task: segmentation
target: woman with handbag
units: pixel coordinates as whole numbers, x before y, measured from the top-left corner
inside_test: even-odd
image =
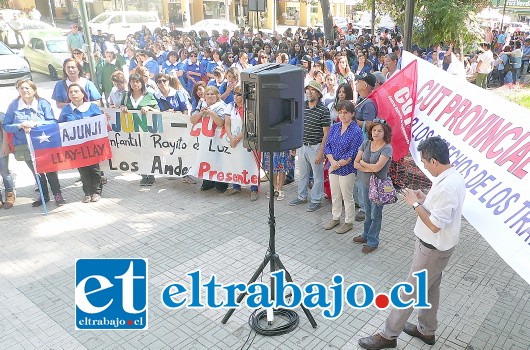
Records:
[[[4,130],[13,134],[13,142],[15,149],[15,159],[25,161],[35,176],[35,173],[25,134],[30,132],[31,128],[40,125],[48,123],[56,123],[51,105],[48,101],[38,96],[36,84],[29,79],[22,79],[17,82],[16,87],[19,93],[19,97],[12,101],[8,107],[3,125]],[[51,172],[47,173],[39,174],[38,181],[40,181],[42,192],[45,202],[50,201],[48,185],[50,185],[57,206],[61,206],[66,203],[62,196],[57,172]],[[40,198],[33,202],[32,206],[37,207],[42,205],[42,199]]]
[[[352,239],[356,243],[367,243],[362,247],[362,252],[366,254],[370,253],[377,249],[379,242],[379,235],[381,230],[383,205],[372,202],[369,197],[369,193],[372,176],[381,180],[388,180],[388,169],[390,165],[392,156],[392,147],[391,145],[392,131],[386,120],[377,118],[368,124],[367,130],[368,136],[368,140],[364,141],[359,149],[354,162],[354,166],[357,170],[358,183],[359,191],[363,192],[362,198],[364,199],[365,211],[364,229],[362,234]]]

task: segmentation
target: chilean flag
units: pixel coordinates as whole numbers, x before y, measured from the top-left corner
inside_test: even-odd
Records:
[[[91,165],[97,164],[112,157],[112,153],[107,132],[107,119],[105,115],[100,115],[94,117],[86,118],[69,122],[44,124],[31,129],[28,142],[34,161],[37,173],[43,173],[74,169]]]
[[[392,159],[396,162],[408,154],[411,137],[411,129],[416,102],[417,84],[417,61],[413,61],[403,69],[386,81],[382,86],[375,90],[367,97],[377,105],[378,118],[385,119],[392,129],[392,138],[391,142],[393,150]]]

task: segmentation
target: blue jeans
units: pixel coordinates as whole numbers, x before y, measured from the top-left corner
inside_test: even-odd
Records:
[[[362,182],[358,182],[357,184],[360,192],[362,192],[362,196],[364,201],[365,211],[364,232],[363,230],[362,238],[367,239],[367,245],[370,247],[378,247],[379,243],[379,235],[381,230],[382,220],[382,214],[383,206],[377,205],[370,201],[368,193],[368,187]]]
[[[365,212],[366,214],[364,200],[363,196],[363,192],[359,190],[359,187],[358,182],[361,180],[356,179],[355,183],[353,187],[353,196],[356,203],[359,204],[360,210],[361,212]]]
[[[311,192],[311,203],[320,203],[324,194],[324,172],[323,163],[315,164],[315,158],[320,148],[320,144],[316,145],[304,146],[298,149],[298,165],[300,177],[298,185],[298,198],[302,200],[307,199],[308,193],[308,186],[312,169],[314,182]]]
[[[251,185],[251,192],[258,192],[258,186],[256,185]],[[240,189],[241,191],[241,185],[239,184],[235,184],[235,183],[231,186],[235,189],[239,191]]]
[[[0,157],[0,175],[3,179],[4,189],[5,187],[5,192],[13,192],[14,186],[13,179],[11,174],[9,170],[9,158],[10,157],[6,156],[4,157]]]

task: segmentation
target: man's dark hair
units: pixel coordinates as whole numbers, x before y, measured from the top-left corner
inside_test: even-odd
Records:
[[[434,137],[431,137],[424,140],[419,144],[417,150],[421,153],[421,157],[429,162],[432,158],[436,160],[441,164],[446,165],[450,164],[449,155],[449,151],[447,143],[442,139],[438,136]]]

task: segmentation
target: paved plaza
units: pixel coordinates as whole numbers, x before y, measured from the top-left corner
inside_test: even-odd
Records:
[[[250,309],[237,310],[226,325],[220,324],[225,310],[165,309],[160,300],[161,289],[170,282],[188,282],[185,274],[199,268],[205,276],[215,273],[222,284],[249,280],[266,253],[269,234],[267,200],[263,188],[258,202],[249,202],[250,192],[229,196],[212,191],[200,192],[200,184],[192,185],[159,177],[153,187],[139,187],[139,176],[109,171],[101,202],[81,204],[82,192],[76,171],[62,172],[60,178],[67,205],[57,209],[51,201],[49,216],[43,216],[41,208],[31,208],[34,195],[32,175],[25,165],[12,160],[11,167],[16,174],[17,202],[13,209],[0,211],[0,349],[240,349],[251,331],[247,323]],[[464,222],[462,238],[444,276],[436,346],[431,347],[403,333],[398,340],[398,349],[530,349],[530,287],[509,267],[468,223]],[[385,207],[380,248],[370,255],[362,255],[360,246],[353,243],[351,238],[360,233],[361,223],[355,223],[353,232],[341,235],[321,229],[322,223],[330,219],[331,205],[328,200],[318,212],[308,213],[305,206],[289,207],[287,201],[295,195],[296,184],[286,186],[286,201],[276,202],[277,234],[277,252],[297,283],[302,284],[317,281],[330,285],[333,274],[342,273],[347,284],[360,281],[371,283],[377,291],[385,291],[405,278],[410,267],[414,242],[412,229],[417,215],[402,202]],[[76,331],[74,319],[74,264],[76,258],[121,258],[149,258],[149,329],[145,331]],[[312,311],[319,328],[313,329],[301,309],[297,309],[301,322],[295,332],[275,337],[256,336],[250,349],[357,349],[357,339],[371,334],[381,327],[388,312],[371,308],[359,311],[345,308],[344,313],[334,321],[326,320],[317,310]]]

